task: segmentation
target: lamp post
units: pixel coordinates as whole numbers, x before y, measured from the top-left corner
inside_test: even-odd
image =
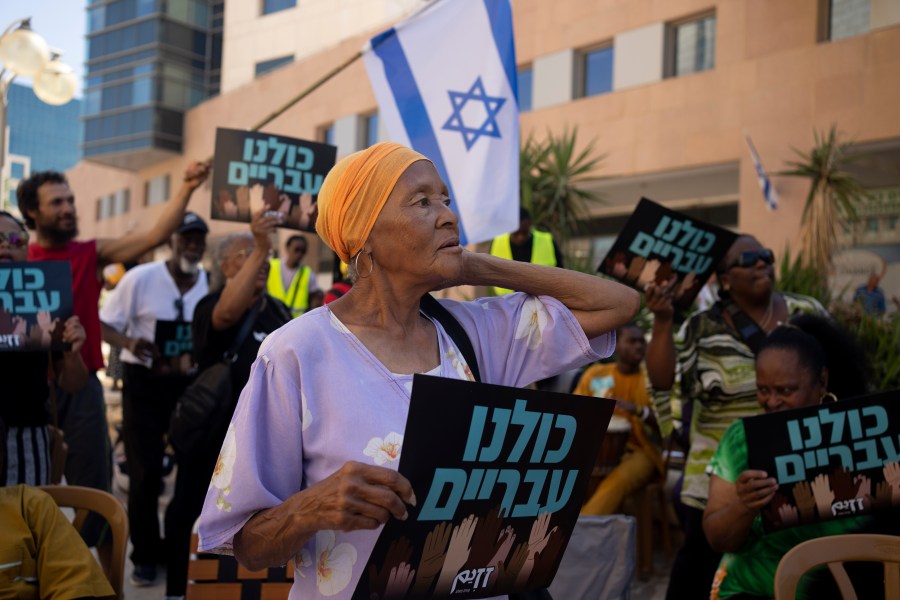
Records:
[[[8,195],[6,188],[7,114],[9,86],[17,76],[28,76],[33,78],[33,91],[40,100],[51,105],[62,105],[71,100],[75,92],[77,81],[71,68],[59,60],[60,53],[51,51],[46,42],[40,35],[31,30],[29,17],[12,22],[0,35],[0,118],[0,190],[0,207],[6,207]]]

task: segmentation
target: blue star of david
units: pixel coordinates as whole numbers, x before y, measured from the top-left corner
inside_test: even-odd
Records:
[[[467,93],[448,90],[453,112],[442,128],[449,131],[459,131],[463,137],[468,152],[481,136],[501,138],[498,126],[495,117],[505,102],[506,98],[489,96],[486,94],[480,75]],[[471,127],[466,125],[463,120],[462,112],[469,101],[484,103],[486,114],[485,121],[477,127]]]

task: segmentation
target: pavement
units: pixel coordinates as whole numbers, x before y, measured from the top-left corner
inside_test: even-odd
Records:
[[[640,600],[664,600],[672,561],[664,556],[660,544],[654,543],[654,557],[652,574],[645,578],[635,576],[631,589],[631,597]],[[125,600],[160,600],[165,598],[165,565],[158,566],[157,580],[154,585],[145,587],[136,587],[129,582],[133,566],[130,560],[126,560],[124,594]],[[107,417],[110,425],[111,439],[116,440],[115,426],[121,422],[121,396],[119,392],[111,391],[109,381],[103,381],[107,406]],[[165,480],[165,488],[160,498],[159,507],[159,520],[162,528],[164,512],[174,490],[175,470]],[[124,504],[127,500],[127,477],[117,475],[114,479],[113,493]],[[131,546],[129,541],[127,552],[130,556]],[[555,600],[571,600],[558,598]]]

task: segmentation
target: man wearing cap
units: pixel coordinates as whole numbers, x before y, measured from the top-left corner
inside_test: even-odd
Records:
[[[156,577],[156,564],[164,558],[157,513],[158,497],[162,490],[164,439],[175,403],[191,379],[187,373],[162,369],[157,361],[163,353],[163,346],[174,340],[157,339],[159,321],[173,322],[171,329],[183,328],[189,332],[195,306],[208,292],[207,274],[200,265],[206,246],[207,225],[197,214],[187,212],[170,240],[172,255],[168,260],[139,265],[127,272],[100,311],[103,339],[111,344],[122,347],[123,379],[123,437],[129,474],[128,512],[133,550],[131,557],[134,567],[132,583],[139,586],[152,584]]]
[[[102,268],[111,263],[131,263],[147,252],[166,242],[181,222],[191,195],[208,177],[210,165],[194,162],[185,171],[182,184],[176,196],[165,205],[152,228],[110,239],[78,240],[78,223],[74,195],[64,175],[53,171],[36,172],[20,183],[17,189],[17,201],[27,226],[36,232],[35,241],[28,247],[28,260],[63,260],[72,264],[74,311],[86,331],[86,340],[81,350],[83,359],[89,370],[88,386],[77,394],[57,393],[58,421],[65,434],[68,451],[65,468],[65,478],[69,484],[90,487],[109,491],[111,475],[111,449],[102,387],[96,373],[103,365],[98,304],[102,286]],[[101,541],[104,520],[92,513],[81,532],[90,547]],[[100,552],[101,561],[107,561],[108,553]]]

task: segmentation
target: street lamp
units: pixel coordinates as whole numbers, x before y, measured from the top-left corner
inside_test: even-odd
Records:
[[[33,78],[33,90],[36,96],[44,102],[51,105],[62,105],[71,100],[75,92],[77,81],[71,68],[59,60],[60,53],[50,50],[45,40],[38,34],[31,30],[30,17],[12,22],[0,35],[0,102],[0,172],[2,197],[0,197],[0,207],[5,206],[7,199],[5,169],[6,147],[7,95],[9,87],[17,76],[29,76]]]

